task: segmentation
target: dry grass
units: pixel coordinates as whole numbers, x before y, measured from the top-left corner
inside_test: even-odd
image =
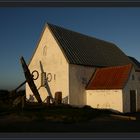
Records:
[[[113,112],[110,110],[104,110],[94,109],[88,106],[82,107],[84,108],[73,107],[69,105],[62,105],[56,106],[52,105],[48,106],[46,104],[40,105],[36,104],[28,103],[23,110],[19,107],[13,109],[9,109],[8,106],[3,106],[3,112],[5,112],[5,114],[1,112],[0,119],[0,132],[121,132],[132,132],[130,131],[136,132],[134,131],[139,132],[140,130],[140,124],[139,120],[131,121],[122,117],[111,116],[112,114],[119,115],[127,116],[130,115],[130,114],[120,114]],[[140,113],[131,114],[132,115],[130,116],[136,116],[140,119]]]

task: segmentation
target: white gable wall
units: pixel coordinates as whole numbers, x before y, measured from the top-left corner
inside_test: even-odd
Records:
[[[121,112],[123,112],[123,108],[122,95],[122,90],[88,90],[86,91],[87,99],[87,105],[88,105],[94,108],[109,109],[117,110]]]
[[[90,79],[92,75],[95,70],[96,69],[92,67],[88,67],[79,65],[70,64],[69,67],[69,103],[72,105],[76,105],[81,106],[86,105],[86,92],[85,88]]]
[[[40,41],[31,61],[29,65],[29,68],[32,73],[33,70],[37,70],[39,73],[39,77],[38,79],[34,81],[38,89],[40,95],[43,101],[44,101],[47,96],[48,96],[47,91],[45,88],[46,87],[40,87],[41,83],[41,74],[40,65],[39,61],[41,61],[43,68],[46,73],[51,73],[52,75],[52,79],[50,83],[49,81],[49,85],[53,95],[57,91],[62,91],[62,96],[63,98],[67,96],[68,96],[69,90],[69,83],[68,79],[69,67],[68,63],[65,58],[61,50],[53,36],[47,26],[44,31]],[[29,97],[29,95],[32,94],[32,93],[27,83],[26,86],[26,94],[28,99]],[[46,49],[45,47],[46,45]]]
[[[139,72],[135,72],[134,67],[131,72],[127,83],[123,90],[123,101],[124,103],[123,108],[124,112],[130,112],[130,90],[135,90],[136,92],[136,108],[138,112],[140,109],[140,82],[139,75],[140,77]],[[134,80],[132,80],[132,75],[134,75]]]
[[[135,72],[136,77],[135,80],[136,78],[137,91],[137,111],[140,111],[140,72]]]

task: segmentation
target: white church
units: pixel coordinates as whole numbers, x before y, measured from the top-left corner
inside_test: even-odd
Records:
[[[41,99],[45,102],[48,95],[45,85],[45,79],[47,79],[48,86],[51,94],[54,97],[55,92],[62,92],[62,101],[63,103],[81,107],[85,105],[88,105],[94,108],[103,108],[116,110],[123,113],[130,112],[135,112],[140,110],[140,65],[138,61],[132,57],[128,57],[125,53],[120,50],[115,44],[92,37],[83,34],[50,24],[46,24],[35,50],[32,56],[28,65],[30,72],[37,70],[39,74],[39,78],[34,81],[40,95]],[[26,98],[29,99],[33,94],[29,87],[26,83]],[[35,97],[33,101],[36,101]]]

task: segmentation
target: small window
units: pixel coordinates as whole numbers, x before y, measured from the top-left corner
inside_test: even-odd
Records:
[[[133,74],[132,76],[132,80],[135,80],[135,76]]]

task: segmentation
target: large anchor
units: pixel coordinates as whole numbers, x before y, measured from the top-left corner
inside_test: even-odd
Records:
[[[34,70],[31,74],[30,71],[23,57],[20,58],[20,59],[24,73],[26,80],[15,89],[15,92],[17,90],[27,82],[31,90],[38,102],[38,103],[42,103],[42,101],[37,89],[35,84],[34,81],[35,80],[39,77],[39,75],[38,71]],[[36,73],[37,74],[36,79],[34,75],[34,74]]]

